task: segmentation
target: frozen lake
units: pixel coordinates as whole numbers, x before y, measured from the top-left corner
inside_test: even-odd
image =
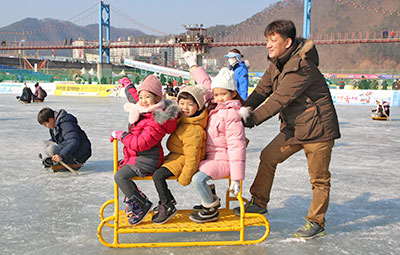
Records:
[[[98,214],[101,205],[113,196],[112,145],[109,141],[110,131],[117,129],[126,129],[128,115],[122,108],[127,99],[122,98],[59,97],[49,96],[45,103],[21,104],[16,101],[15,95],[0,94],[1,151],[0,156],[1,173],[0,186],[0,254],[194,254],[257,254],[400,254],[400,173],[399,169],[400,141],[400,107],[391,107],[391,121],[382,122],[370,120],[370,106],[350,106],[336,105],[339,118],[342,139],[336,140],[331,163],[332,185],[330,205],[326,217],[327,236],[305,242],[294,238],[293,234],[304,222],[312,195],[304,152],[300,151],[278,167],[268,209],[271,232],[267,240],[258,245],[209,247],[116,249],[104,247],[98,240],[96,231],[100,221]],[[48,130],[37,123],[36,116],[38,111],[45,106],[58,110],[62,108],[75,115],[92,142],[93,155],[76,177],[70,173],[53,173],[42,168],[38,155],[38,143],[49,138]],[[277,117],[256,128],[246,131],[250,143],[248,147],[244,191],[244,197],[249,197],[248,190],[255,176],[260,151],[280,131]],[[189,208],[200,201],[192,186],[182,187],[171,180],[169,184],[178,202],[177,208]],[[155,204],[159,201],[152,182],[139,182],[138,184]],[[195,233],[173,235],[176,240],[192,240],[197,237]],[[216,181],[218,195],[222,197],[227,186],[226,181]],[[201,236],[208,240],[223,239],[225,234],[214,233]],[[259,229],[249,229],[249,235],[259,236]],[[147,235],[136,235],[128,238],[149,239]],[[111,240],[112,232],[106,230],[106,235]]]

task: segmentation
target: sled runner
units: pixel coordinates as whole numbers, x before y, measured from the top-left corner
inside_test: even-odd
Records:
[[[380,117],[376,116],[373,114],[371,115],[373,116],[371,116],[373,120],[386,120],[390,118],[386,116],[384,116]]]
[[[55,164],[57,165],[53,165],[50,167],[53,171],[53,172],[70,171],[72,170],[68,169],[67,168],[65,165],[59,164]],[[79,170],[83,165],[77,164],[69,164],[66,166],[68,166],[74,170],[75,171]]]
[[[237,197],[232,197],[227,189],[226,194],[226,208],[219,209],[219,221],[200,224],[192,222],[189,218],[189,214],[194,210],[178,210],[178,212],[174,217],[164,224],[152,224],[151,217],[155,214],[151,211],[139,225],[130,225],[128,219],[124,210],[119,210],[119,192],[118,187],[114,181],[114,198],[107,201],[100,207],[100,217],[101,221],[97,230],[97,234],[100,241],[105,247],[122,248],[149,247],[167,247],[190,246],[207,246],[234,245],[255,244],[263,241],[269,236],[269,223],[265,216],[255,213],[244,213],[244,203],[241,194],[241,189]],[[240,232],[236,240],[206,241],[199,240],[197,241],[184,241],[156,242],[157,238],[151,239],[155,242],[140,242],[144,238],[140,238],[140,234],[155,233],[181,233],[184,232]],[[253,240],[245,240],[245,227],[261,226],[265,228],[265,231],[259,239]],[[118,140],[114,139],[113,146],[114,156],[113,154],[114,175],[118,169]],[[104,240],[102,231],[104,226],[113,229],[113,242],[108,242]],[[239,200],[241,215],[240,217],[235,215],[229,207],[229,202]],[[120,243],[119,238],[121,234],[137,234],[132,238],[139,242],[127,243]],[[113,211],[113,215],[104,218],[104,209],[110,205],[114,205]],[[139,177],[132,178],[136,181],[143,180],[152,180],[152,176],[147,176],[143,178]],[[193,240],[192,235],[189,239]],[[173,177],[168,179],[177,179]]]
[[[371,116],[373,120],[385,120],[389,119],[390,111],[390,106],[389,102],[385,101],[381,100],[383,101],[376,100],[377,106],[377,108],[372,110],[372,114]]]

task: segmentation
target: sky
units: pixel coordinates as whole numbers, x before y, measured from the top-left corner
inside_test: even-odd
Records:
[[[111,0],[102,2],[111,4],[111,26],[139,29],[148,34],[156,34],[154,30],[162,31],[167,34],[174,34],[184,32],[183,24],[204,24],[204,28],[216,25],[230,25],[239,23],[243,21],[266,8],[279,0],[253,0],[249,1],[237,0],[204,0],[200,1],[186,0],[148,0],[144,1],[134,0]],[[64,20],[71,20],[80,25],[86,25],[93,22],[98,23],[98,0],[13,0],[2,0],[0,12],[0,27],[6,26],[23,19],[29,17],[40,19],[49,18]],[[136,24],[131,19],[133,19],[153,29],[147,29]],[[84,21],[84,15],[79,14],[85,13],[88,19]],[[119,13],[127,14],[128,19]],[[113,7],[117,10],[113,12]],[[92,17],[92,21],[88,17]],[[88,12],[83,12],[88,9]]]

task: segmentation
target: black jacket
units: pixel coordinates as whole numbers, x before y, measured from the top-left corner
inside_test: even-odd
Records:
[[[30,103],[33,97],[33,94],[30,88],[25,86],[23,89],[22,94],[20,98],[21,101],[25,101]]]
[[[55,116],[55,128],[50,130],[51,140],[64,147],[59,154],[66,162],[71,163],[75,160],[80,163],[84,163],[91,155],[91,144],[86,134],[80,127],[76,118],[72,115],[67,113],[65,110],[61,109]]]

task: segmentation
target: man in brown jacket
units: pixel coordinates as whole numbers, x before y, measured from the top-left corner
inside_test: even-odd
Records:
[[[267,39],[268,57],[270,64],[254,91],[244,103],[254,111],[245,122],[246,127],[258,126],[278,113],[281,121],[280,133],[261,151],[258,173],[250,189],[253,198],[245,205],[246,212],[266,214],[272,186],[277,165],[298,151],[304,150],[308,163],[308,168],[313,194],[312,200],[306,220],[306,225],[295,233],[295,237],[307,239],[325,235],[324,225],[325,221],[324,217],[328,208],[330,187],[330,176],[329,167],[334,139],[340,138],[338,120],[329,89],[322,74],[317,67],[319,63],[318,54],[312,41],[296,38],[296,29],[292,21],[284,20],[277,20],[267,26],[264,33]],[[235,213],[240,213],[240,209],[234,208]]]

